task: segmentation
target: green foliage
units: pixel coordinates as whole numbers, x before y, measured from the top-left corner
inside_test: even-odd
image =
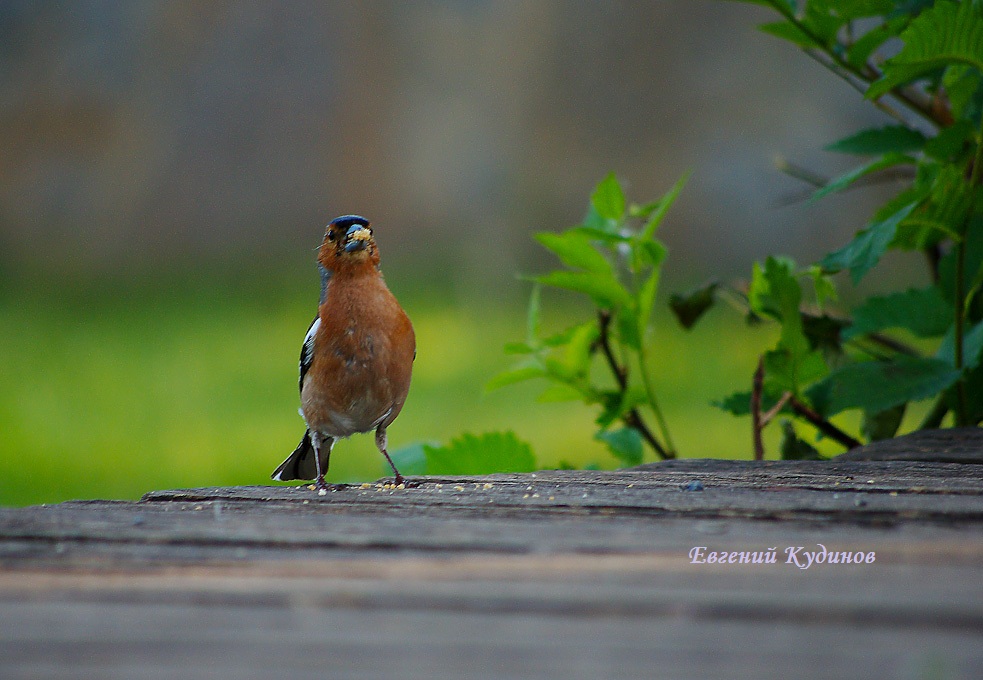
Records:
[[[670,296],[669,305],[681,325],[687,329],[693,327],[703,314],[713,306],[715,293],[720,285],[716,282],[711,282],[684,294],[675,293]]]
[[[847,363],[835,370],[811,388],[808,395],[816,410],[828,418],[845,410],[855,408],[878,412],[904,404],[933,396],[952,385],[959,377],[960,373],[954,369],[951,363],[934,358],[910,357],[901,355],[886,361],[867,361]]]
[[[884,64],[884,76],[871,85],[867,93],[868,98],[880,97],[897,87],[906,84],[935,70],[962,65],[970,66],[983,74],[983,9],[973,0],[954,1],[940,0],[913,20],[900,37],[904,45],[902,50]]]
[[[871,155],[914,152],[924,148],[927,139],[920,131],[909,128],[903,125],[893,125],[884,127],[865,130],[838,141],[825,147],[828,151],[860,155]]]
[[[619,461],[630,466],[643,460],[643,441],[664,458],[675,456],[674,447],[654,390],[649,348],[652,315],[666,249],[654,235],[685,183],[685,176],[662,199],[644,204],[629,204],[615,175],[610,173],[596,186],[583,222],[560,233],[546,232],[535,235],[537,241],[557,256],[566,267],[532,278],[534,285],[530,300],[525,341],[506,344],[506,352],[523,356],[517,365],[493,378],[486,386],[491,390],[532,379],[545,378],[549,383],[538,399],[542,401],[578,400],[599,407],[597,440],[604,442]],[[557,333],[544,335],[540,326],[542,288],[565,289],[590,299],[591,316]],[[658,433],[647,424],[646,416],[655,418]]]
[[[799,437],[792,422],[788,420],[782,420],[782,439],[779,448],[780,455],[782,460],[823,460],[817,449],[813,446]]]
[[[952,321],[953,312],[949,303],[944,299],[938,287],[932,286],[921,289],[913,289],[884,296],[875,296],[869,298],[853,311],[853,324],[843,331],[843,339],[847,340],[887,329],[907,329],[917,336],[925,338],[940,337],[945,333]]]
[[[643,442],[639,431],[635,428],[626,426],[615,430],[602,430],[597,433],[596,438],[606,443],[612,455],[627,466],[639,465],[643,459]]]
[[[530,445],[522,441],[512,432],[493,432],[480,435],[463,434],[443,446],[428,444],[415,444],[396,451],[393,455],[394,461],[407,474],[450,475],[466,475],[489,474],[499,472],[530,472],[536,469],[536,462]]]
[[[852,241],[840,249],[829,254],[819,264],[827,273],[836,273],[843,270],[849,270],[853,283],[858,283],[879,261],[897,235],[898,225],[910,215],[916,205],[910,204],[882,220],[873,223],[859,232]]]
[[[903,185],[848,242],[801,271],[788,258],[772,257],[754,265],[744,300],[751,319],[767,319],[780,325],[779,342],[762,355],[760,372],[749,392],[740,392],[719,402],[717,406],[739,415],[751,413],[757,403],[756,427],[765,427],[763,413],[782,400],[781,411],[850,447],[857,441],[828,420],[843,411],[862,412],[861,436],[870,441],[895,435],[909,403],[932,398],[936,404],[922,426],[937,427],[949,411],[955,424],[978,424],[983,418],[983,370],[979,369],[983,340],[983,132],[983,4],[975,0],[747,0],[774,9],[780,20],[761,25],[761,31],[799,47],[864,95],[893,122],[857,132],[826,147],[830,151],[867,157],[862,164],[823,185],[813,194],[812,201],[889,178]],[[857,304],[850,317],[811,312],[802,283],[811,276],[816,308],[823,309],[838,298],[831,276],[847,271],[854,285],[877,268],[884,254],[892,250],[921,252],[929,267],[930,285],[872,297]],[[682,326],[690,328],[723,292],[736,290],[716,283],[670,302]],[[810,455],[790,423],[785,432],[781,455],[793,458]],[[898,331],[938,344],[932,357],[906,344]]]

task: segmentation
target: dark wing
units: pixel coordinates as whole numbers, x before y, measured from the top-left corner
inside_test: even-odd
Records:
[[[320,326],[320,317],[316,316],[311,325],[305,337],[301,351],[299,365],[299,389],[302,391],[304,379],[313,361],[315,338],[317,332]]]

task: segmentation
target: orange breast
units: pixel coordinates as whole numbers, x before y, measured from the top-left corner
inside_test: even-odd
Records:
[[[344,437],[390,424],[400,412],[409,390],[415,347],[415,338],[411,322],[379,275],[374,272],[360,276],[336,276],[332,279],[327,296],[319,310],[321,325],[315,340],[314,359],[305,379],[301,395],[302,410],[309,426],[326,435]]]

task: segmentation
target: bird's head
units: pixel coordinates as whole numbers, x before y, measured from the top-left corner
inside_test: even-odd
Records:
[[[368,265],[378,266],[380,259],[370,224],[365,218],[355,215],[345,215],[334,219],[327,225],[322,243],[319,249],[318,261],[321,266],[330,271],[336,271]]]

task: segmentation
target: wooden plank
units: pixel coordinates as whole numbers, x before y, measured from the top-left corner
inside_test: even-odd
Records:
[[[929,677],[974,678],[982,661],[977,635],[898,628],[869,630],[819,622],[805,626],[762,620],[747,621],[687,616],[685,609],[671,617],[571,617],[530,614],[324,607],[303,602],[280,608],[248,601],[229,608],[207,608],[191,604],[158,606],[73,602],[67,611],[58,600],[9,606],[0,622],[4,678],[268,678],[408,678],[412,679],[509,678],[732,678]],[[49,625],[67,617],[69,625]]]
[[[544,471],[528,475],[421,479],[418,488],[348,485],[322,497],[305,487],[244,487],[153,492],[138,502],[89,501],[28,508],[0,508],[0,677],[257,678],[278,674],[291,677],[508,678],[673,678],[977,677],[983,662],[983,485],[978,465],[884,461],[768,462],[686,460],[616,472]],[[817,551],[820,545],[839,554],[874,553],[873,562],[799,565],[785,555]],[[739,558],[732,563],[693,563],[692,548]],[[774,564],[740,562],[740,553],[770,553]],[[703,491],[682,490],[697,480]]]
[[[976,427],[965,427],[919,431],[902,437],[879,441],[853,450],[839,456],[836,460],[851,461],[923,461],[983,464],[983,429]]]

